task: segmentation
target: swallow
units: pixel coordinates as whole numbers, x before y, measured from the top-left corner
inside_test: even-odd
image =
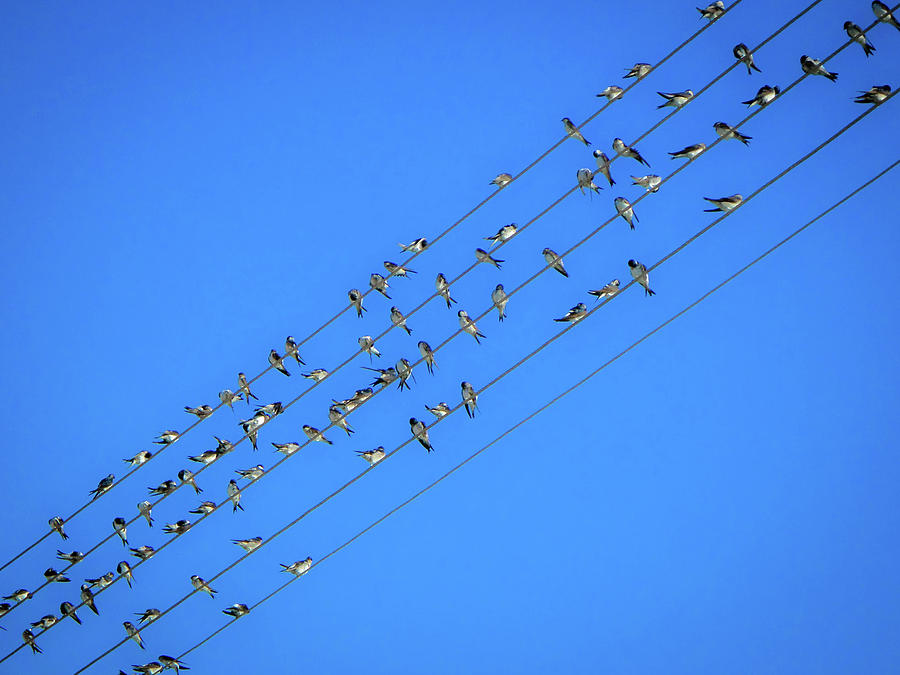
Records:
[[[610,186],[616,184],[611,175],[610,169],[609,167],[610,161],[604,152],[598,150],[594,150],[593,153],[599,172],[606,178]]]
[[[876,105],[880,104],[890,96],[891,89],[891,85],[882,85],[880,86],[873,86],[869,91],[861,91],[859,96],[855,100],[856,103],[872,104]]]
[[[77,615],[74,605],[71,602],[65,601],[60,604],[60,612],[62,618],[71,617],[76,623],[80,624],[82,623],[80,619]]]
[[[123,459],[122,461],[133,466],[139,466],[147,462],[152,457],[152,453],[146,450],[138,452],[133,458],[127,459]]]
[[[517,231],[517,223],[511,223],[501,227],[496,234],[485,238],[485,240],[493,242],[492,246],[504,243],[513,237]]]
[[[233,505],[233,514],[239,509],[243,511],[245,509],[241,504],[241,494],[240,489],[235,480],[231,479],[226,489],[227,495]]]
[[[425,360],[426,366],[430,374],[434,375],[433,369],[436,364],[433,351],[429,344],[424,341],[420,341],[417,346],[422,357]]]
[[[391,299],[391,298],[386,291],[389,287],[388,283],[383,276],[377,273],[371,274],[369,283],[370,287],[382,294],[385,298]]]
[[[499,317],[499,321],[503,321],[506,316],[505,309],[508,302],[508,296],[505,292],[503,284],[498,284],[491,294],[491,299],[498,311]]]
[[[301,576],[307,572],[308,572],[312,565],[312,557],[308,557],[305,559],[296,561],[289,565],[279,564],[283,569],[280,571],[289,573],[297,576]],[[377,450],[381,450],[382,459],[384,455],[383,448],[377,448],[376,450],[368,452],[376,452]],[[376,462],[369,462],[373,464]]]
[[[89,578],[84,581],[91,587],[96,587],[100,589],[104,589],[110,585],[111,585],[115,578],[115,574],[111,571],[97,578]]]
[[[820,75],[825,77],[834,82],[838,79],[838,73],[834,73],[830,72],[825,68],[820,60],[811,58],[806,55],[802,55],[800,59],[801,67],[804,73],[811,75]]]
[[[624,90],[622,88],[615,85],[610,85],[601,92],[596,95],[598,97],[606,97],[610,103],[618,99],[622,98],[624,94]]]
[[[689,89],[682,92],[671,93],[657,92],[660,96],[664,98],[665,102],[657,107],[658,110],[664,107],[671,107],[680,108],[693,98],[694,95],[692,90]]]
[[[451,413],[451,410],[449,406],[446,402],[440,402],[438,405],[433,407],[425,406],[426,410],[430,412],[438,419],[440,419]]]
[[[127,535],[126,522],[124,518],[120,517],[115,517],[112,523],[114,530],[122,540],[123,546],[127,547]]]
[[[159,655],[159,662],[166,668],[173,669],[178,673],[182,670],[187,670],[191,668],[174,657],[163,655]]]
[[[109,474],[99,482],[97,488],[88,492],[92,495],[92,501],[96,499],[111,488],[115,481],[115,477],[114,474]]]
[[[629,69],[625,69],[629,72],[622,78],[625,79],[634,77],[639,80],[646,76],[652,69],[651,65],[647,63],[637,63]]]
[[[57,616],[50,614],[44,616],[36,622],[32,622],[31,625],[33,627],[39,627],[45,630],[47,630],[58,622]]]
[[[285,344],[285,358],[292,357],[294,358],[298,365],[306,365],[305,363],[299,355],[299,346],[296,342],[293,337],[289,335],[286,337]]]
[[[400,383],[398,388],[402,391],[404,385],[407,389],[411,389],[407,381],[411,375],[415,382],[415,379],[410,362],[406,358],[402,358],[395,364],[395,370]]]
[[[32,593],[25,589],[18,589],[11,594],[2,598],[5,600],[11,600],[20,603],[32,597]]]
[[[602,288],[597,290],[589,290],[588,294],[596,296],[598,301],[605,298],[611,298],[619,292],[620,283],[618,279],[614,279]]]
[[[633,231],[635,228],[633,221],[639,221],[639,220],[634,212],[630,202],[623,197],[618,197],[613,201],[617,212],[629,225]]]
[[[416,274],[417,272],[402,265],[396,264],[390,261],[384,261],[383,265],[391,276],[409,278],[408,273]]]
[[[70,582],[70,579],[59,572],[52,567],[51,567],[44,571],[44,576],[48,583],[54,583],[52,582],[61,583]]]
[[[405,330],[408,335],[411,335],[411,331],[406,324],[406,318],[397,306],[392,306],[390,310],[390,317],[391,321],[394,326],[399,326]]]
[[[35,637],[30,629],[25,629],[22,634],[23,640],[26,645],[30,646],[34,654],[42,653],[42,651],[35,641]]]
[[[494,258],[482,248],[475,248],[475,256],[478,263],[488,263],[494,265],[497,269],[501,269],[501,263],[505,262],[505,260],[497,259]]]
[[[873,12],[879,21],[890,24],[899,30],[900,30],[900,24],[893,15],[889,7],[884,3],[879,0],[873,0],[872,7]]]
[[[480,344],[480,338],[486,337],[478,330],[474,321],[470,318],[465,310],[459,310],[458,315],[460,328],[466,333],[474,337],[475,340]]]
[[[168,524],[163,527],[162,531],[167,534],[181,535],[187,532],[191,528],[191,524],[189,520],[185,520],[183,519],[171,524]]]
[[[73,551],[69,553],[65,553],[57,549],[57,558],[64,561],[74,564],[78,563],[84,558],[84,554],[79,551]]]
[[[165,668],[158,662],[154,661],[149,663],[141,665],[132,665],[132,669],[144,675],[156,675],[161,672]]]
[[[632,259],[627,262],[628,263],[628,264],[632,278],[640,284],[644,288],[646,296],[650,296],[655,295],[655,292],[649,288],[649,277],[647,269],[643,264]]]
[[[561,318],[553,319],[557,322],[567,322],[576,323],[587,316],[587,310],[584,303],[579,303],[573,307]]]
[[[203,405],[196,407],[184,406],[185,411],[196,416],[201,420],[213,414],[213,408],[208,405]]]
[[[234,446],[231,442],[226,439],[222,439],[216,436],[212,436],[217,442],[217,447],[215,450],[217,456],[223,456],[234,450]]]
[[[161,616],[161,611],[154,608],[150,608],[143,612],[135,613],[135,615],[139,617],[139,622],[143,624],[144,623],[151,623],[157,619]]]
[[[160,434],[157,438],[158,440],[154,441],[155,444],[165,445],[169,445],[177,441],[180,435],[178,431],[172,430],[166,430]]]
[[[141,649],[145,649],[141,635],[137,628],[129,621],[124,621],[123,626],[129,638],[130,638],[136,642]]]
[[[761,71],[754,63],[753,55],[745,43],[738,43],[733,49],[733,54],[736,59],[747,66],[748,75],[752,74],[752,70]]]
[[[427,247],[428,243],[426,238],[419,238],[408,244],[398,244],[402,251],[405,252],[417,253],[422,251]]]
[[[276,401],[272,403],[256,407],[255,412],[255,416],[259,416],[262,415],[268,417],[273,417],[282,413],[284,408],[281,401]]]
[[[148,559],[154,555],[156,551],[152,546],[147,545],[143,545],[136,548],[131,548],[132,555],[142,560]]]
[[[436,278],[435,286],[439,295],[445,299],[448,308],[451,308],[451,303],[458,302],[450,296],[450,285],[447,281],[443,273],[439,273]]]
[[[182,483],[191,485],[194,489],[196,494],[200,494],[202,490],[196,483],[194,475],[190,470],[184,469],[179,472],[177,476]]]
[[[242,478],[250,479],[254,480],[259,478],[263,475],[265,471],[263,465],[259,464],[249,469],[239,470],[234,471]]]
[[[320,382],[328,376],[328,371],[321,369],[315,369],[307,373],[301,373],[301,377],[312,380],[316,382]]]
[[[233,402],[241,400],[241,394],[233,392],[229,389],[221,390],[218,395],[220,400],[222,404],[227,405],[233,410]],[[248,403],[249,405],[249,398]]]
[[[4,616],[7,613],[11,610],[11,605],[8,603],[0,603],[0,617]],[[5,627],[4,630],[6,630]]]
[[[195,509],[189,511],[190,514],[206,515],[213,512],[215,510],[216,506],[215,502],[209,501],[204,501]]]
[[[331,423],[345,430],[348,436],[355,432],[350,427],[344,416],[344,414],[340,409],[333,405],[329,409],[328,416]]]
[[[323,433],[319,430],[309,425],[303,425],[302,429],[310,441],[314,441],[324,442],[328,444],[333,444],[333,442],[324,437]]]
[[[667,153],[674,159],[681,158],[685,158],[692,160],[706,150],[706,145],[702,143],[697,144],[688,146],[676,152]]]
[[[701,17],[713,21],[722,16],[725,12],[724,2],[721,0],[717,0],[705,8],[696,8],[701,13]]]
[[[370,356],[370,362],[371,362],[373,354],[378,357],[382,355],[377,349],[371,336],[363,336],[358,339],[359,347]]]
[[[720,137],[726,140],[730,138],[736,139],[745,145],[749,145],[749,141],[752,137],[742,134],[734,128],[723,122],[716,122],[714,125],[714,129]]]
[[[261,545],[263,541],[262,537],[256,537],[248,539],[238,539],[232,540],[232,543],[236,544],[249,553],[253,551]]]
[[[251,442],[254,451],[258,450],[257,442],[258,438],[258,429],[262,426],[269,420],[271,416],[265,412],[259,411],[251,419],[239,421],[239,424]]]
[[[359,290],[354,288],[349,291],[348,294],[350,305],[356,309],[358,318],[362,318],[363,314],[367,309],[363,307],[363,296]]]
[[[590,142],[586,140],[582,134],[567,116],[562,119],[567,135],[571,137],[579,140],[586,145],[590,145]]]
[[[727,197],[717,198],[703,198],[707,201],[713,204],[716,208],[703,210],[706,212],[728,212],[738,207],[742,203],[743,199],[742,195],[738,194],[735,194]]]
[[[59,533],[63,540],[67,540],[69,538],[63,529],[64,519],[58,516],[56,516],[49,519],[48,523],[52,531]]]
[[[247,614],[250,610],[246,604],[241,603],[237,603],[233,605],[222,611],[227,615],[229,615],[237,619]]]
[[[149,486],[148,490],[150,495],[164,496],[168,495],[177,490],[178,486],[173,480],[166,480],[158,486],[154,488]]]
[[[500,173],[491,181],[490,181],[489,185],[494,185],[501,189],[507,185],[513,180],[513,175],[506,173]]]
[[[371,388],[366,388],[361,390],[357,390],[353,396],[342,401],[332,400],[336,407],[345,409],[348,413],[351,412],[374,394],[374,390]],[[379,369],[369,369],[379,373],[386,372]]]
[[[210,595],[212,599],[218,591],[216,591],[209,586],[206,581],[197,575],[191,575],[191,584],[196,590],[204,592]]]
[[[139,512],[139,514],[145,518],[147,522],[149,527],[153,527],[153,520],[151,516],[152,505],[150,501],[145,500],[137,504],[137,508]]]
[[[276,350],[272,349],[269,354],[268,359],[269,363],[277,370],[286,376],[290,376],[290,374],[284,365],[283,361],[285,357],[280,356]]]
[[[569,276],[564,266],[562,258],[554,251],[549,248],[545,248],[542,252],[545,261],[551,268],[568,278]]]
[[[397,379],[398,375],[396,369],[392,367],[385,369],[377,369],[364,367],[364,368],[380,374],[372,383],[372,386],[381,386],[386,387]]]
[[[383,445],[372,450],[364,451],[356,451],[356,453],[371,465],[377,464],[379,462],[386,456]]]
[[[764,107],[773,101],[780,93],[780,87],[765,85],[760,88],[755,96],[751,99],[741,102],[749,107],[756,105]]]
[[[219,453],[215,450],[207,450],[196,456],[189,456],[188,460],[203,464],[210,464],[219,458]]]
[[[631,158],[648,167],[651,165],[643,158],[637,149],[631,146],[627,146],[621,138],[615,138],[612,145],[613,150],[619,155]]]
[[[94,601],[94,596],[88,584],[82,584],[81,588],[80,597],[83,604],[88,606],[95,614],[100,615]]]
[[[431,444],[425,424],[413,417],[409,421],[412,434],[429,453],[433,450],[433,446]]]
[[[633,185],[637,185],[643,187],[648,192],[657,192],[662,182],[661,176],[656,175],[648,175],[640,177],[631,176]]]
[[[461,390],[462,400],[467,414],[470,418],[474,418],[476,409],[479,409],[477,405],[477,395],[472,384],[468,382],[464,381],[461,384]]]
[[[125,579],[129,586],[129,588],[132,588],[133,577],[133,573],[131,568],[127,561],[120,561],[117,566],[116,572]]]
[[[594,184],[593,181],[594,173],[589,169],[583,168],[578,170],[576,175],[577,185],[582,194],[584,194],[584,189],[587,188],[597,193],[598,193],[601,188]]]
[[[859,44],[863,49],[866,56],[870,56],[877,49],[870,43],[869,43],[863,30],[856,24],[850,21],[846,21],[843,25],[844,30],[846,31],[850,39]]]

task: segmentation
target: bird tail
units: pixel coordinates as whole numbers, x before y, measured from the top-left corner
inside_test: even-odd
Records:
[[[758,72],[762,72],[756,65],[752,63],[749,67]],[[749,73],[749,68],[748,71]]]
[[[645,295],[650,296],[657,294],[653,290],[649,288],[645,288]]]
[[[836,81],[838,78],[838,73],[834,72],[830,72],[825,76],[833,82],[837,82]]]

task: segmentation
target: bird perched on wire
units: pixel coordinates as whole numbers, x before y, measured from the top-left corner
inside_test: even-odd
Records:
[[[426,238],[419,238],[414,240],[409,244],[398,244],[402,251],[405,252],[417,253],[422,251],[427,247],[428,243]]]
[[[780,93],[780,88],[776,86],[763,85],[754,97],[742,103],[750,107],[757,105],[764,107],[773,101]]]
[[[336,406],[333,405],[329,407],[328,415],[329,420],[332,424],[343,429],[349,435],[355,432],[349,425],[342,411]]]
[[[75,608],[72,603],[67,601],[63,601],[60,606],[60,613],[62,618],[68,617],[72,618],[76,623],[80,624],[82,623],[79,617],[77,616]]]
[[[475,248],[475,256],[478,263],[486,263],[491,264],[498,269],[501,269],[501,263],[505,262],[505,260],[497,259],[493,258],[488,252],[481,248]]]
[[[564,322],[575,323],[581,320],[587,316],[587,310],[584,303],[579,303],[573,307],[561,318],[553,319],[557,322]]]
[[[116,572],[125,579],[128,584],[129,588],[132,588],[133,577],[133,573],[131,568],[127,561],[120,561],[117,566]]]
[[[627,73],[622,79],[635,78],[639,80],[646,76],[652,70],[652,66],[647,63],[636,63],[635,65],[627,69]]]
[[[181,469],[177,475],[182,484],[187,484],[191,485],[194,489],[196,494],[200,494],[202,490],[196,483],[194,475],[191,471],[186,469]]]
[[[623,197],[617,197],[614,201],[614,205],[618,214],[627,222],[632,230],[635,230],[634,221],[639,221],[639,220],[633,210],[631,203]]]
[[[576,176],[578,187],[582,194],[584,194],[584,189],[586,188],[595,192],[598,193],[601,188],[594,184],[593,181],[594,174],[589,168],[578,169]]]
[[[265,424],[271,417],[266,411],[260,410],[251,418],[246,420],[241,420],[239,424],[251,442],[254,451],[258,450],[257,443],[259,428]]]
[[[219,398],[223,405],[228,405],[233,411],[233,402],[241,400],[241,394],[232,392],[230,389],[226,389],[219,392]],[[248,402],[249,405],[249,399]]]
[[[409,278],[407,274],[416,274],[416,271],[401,265],[399,265],[390,261],[384,261],[383,265],[391,276]]]
[[[195,509],[187,511],[188,513],[202,515],[207,515],[213,512],[216,508],[215,502],[209,501],[204,501]]]
[[[649,286],[649,276],[647,268],[641,263],[632,259],[627,262],[628,264],[632,278],[644,288],[646,296],[651,296],[656,294]]]
[[[648,167],[651,165],[644,159],[635,147],[626,145],[621,138],[615,138],[612,145],[613,150],[619,155],[631,158]]]
[[[132,466],[139,466],[147,462],[152,457],[152,453],[148,451],[144,450],[136,453],[136,455],[129,459],[123,459],[122,461]]]
[[[497,285],[491,295],[492,302],[498,311],[499,317],[499,321],[503,321],[506,316],[505,309],[508,302],[508,296],[505,291],[503,284],[497,284]]]
[[[308,572],[312,565],[312,558],[310,557],[305,558],[307,559],[295,561],[289,565],[279,564],[283,569],[280,571],[289,573],[295,576],[301,576],[307,572]]]
[[[284,375],[289,377],[291,375],[284,365],[284,357],[280,356],[276,350],[272,349],[269,354],[268,360],[272,367],[273,367]]]
[[[458,315],[460,328],[466,333],[474,337],[475,340],[480,344],[480,338],[487,337],[479,331],[474,321],[469,316],[465,310],[459,310]]]
[[[656,175],[646,175],[641,177],[631,176],[634,185],[642,186],[647,192],[657,192],[662,182],[661,176]]]
[[[546,263],[553,269],[565,277],[569,276],[564,266],[563,260],[556,252],[549,248],[545,248],[542,252],[542,255]]]
[[[329,375],[328,371],[320,368],[312,370],[308,373],[301,373],[301,377],[312,380],[318,383],[325,379]]]
[[[389,287],[389,285],[384,277],[377,273],[372,273],[369,282],[371,288],[377,291],[390,300],[392,298],[386,292]]]
[[[144,560],[148,559],[154,555],[156,551],[152,546],[147,545],[143,545],[135,548],[129,548],[133,556],[138,558]]]
[[[99,612],[95,604],[94,596],[88,584],[83,584],[81,587],[80,597],[83,604],[88,606],[95,614],[99,615]]]
[[[722,16],[725,12],[724,2],[721,0],[717,0],[705,8],[697,8],[703,18],[713,21]]]
[[[507,185],[513,180],[513,176],[507,173],[500,173],[488,184],[494,185],[501,189]]]
[[[18,589],[11,594],[7,596],[3,596],[3,600],[11,600],[20,603],[32,597],[32,593],[26,589]]]
[[[438,294],[445,299],[448,308],[451,308],[451,303],[458,302],[450,296],[450,285],[447,281],[443,273],[438,273],[435,284]]]
[[[872,5],[873,12],[879,21],[892,25],[900,31],[900,24],[893,15],[889,7],[885,3],[878,0],[873,0]]]
[[[590,142],[585,139],[585,138],[579,130],[568,117],[564,117],[562,120],[567,135],[571,137],[579,140],[586,145],[590,145]]]
[[[762,71],[755,65],[753,55],[745,43],[738,43],[733,49],[733,54],[736,59],[747,66],[748,75],[752,74],[752,70],[756,70],[758,73]]]
[[[144,517],[147,520],[148,526],[152,527],[153,521],[151,514],[152,507],[151,502],[145,500],[138,503],[137,506],[140,515]]]
[[[157,660],[146,664],[142,664],[132,665],[133,670],[144,675],[156,675],[164,670],[164,667]]]
[[[243,511],[244,508],[241,504],[241,492],[239,487],[234,479],[231,479],[226,489],[227,495],[233,506],[233,514],[239,509]]]
[[[704,209],[705,212],[716,212],[718,211],[727,212],[739,207],[743,200],[742,194],[735,194],[730,196],[719,198],[703,198],[707,201],[713,204],[716,208],[710,209]]]
[[[880,105],[890,95],[891,89],[891,85],[883,85],[879,86],[873,86],[869,91],[859,91],[860,95],[856,97],[855,102],[867,104]]]
[[[496,234],[495,234],[484,239],[492,242],[492,247],[496,245],[504,243],[513,237],[517,231],[517,223],[511,223],[501,227]]]
[[[293,337],[289,335],[286,337],[285,344],[285,358],[293,357],[296,361],[298,365],[306,365],[305,363],[299,355],[299,346],[295,341]]]
[[[620,282],[618,279],[614,279],[602,288],[597,290],[589,290],[588,294],[596,296],[598,301],[599,300],[612,297],[619,292]]]
[[[835,83],[838,78],[838,73],[829,72],[824,66],[820,60],[809,57],[806,55],[802,55],[800,59],[801,67],[804,73],[812,75],[818,75],[823,76]]]
[[[177,441],[180,436],[179,432],[172,430],[166,430],[160,434],[154,442],[154,443],[162,445],[169,445]]]
[[[381,354],[375,346],[374,339],[370,336],[363,336],[358,339],[358,344],[363,351],[369,355],[371,363],[373,353],[377,357],[381,357]]]
[[[259,547],[262,543],[263,539],[260,536],[252,538],[246,539],[238,539],[232,540],[232,543],[236,544],[249,553]]]
[[[610,85],[595,96],[600,97],[606,97],[609,103],[610,103],[623,97],[624,91],[622,88],[615,85]]]
[[[36,644],[34,635],[30,629],[25,629],[22,634],[23,640],[26,645],[30,646],[34,654],[38,653],[42,653],[42,649]]]
[[[433,351],[429,344],[424,341],[420,341],[417,345],[421,356],[425,360],[426,366],[430,374],[434,375],[433,368],[436,365]]]
[[[213,408],[210,406],[205,404],[197,407],[184,406],[185,411],[191,414],[196,416],[200,419],[204,419],[209,416],[213,414]]]
[[[63,527],[64,521],[62,517],[56,516],[49,519],[48,523],[51,529],[56,532],[61,536],[63,540],[67,540],[69,538],[67,534],[63,531]]]
[[[123,622],[123,626],[129,638],[133,639],[138,645],[141,649],[145,649],[141,635],[137,628],[129,621]]]
[[[210,464],[218,459],[220,455],[216,450],[208,450],[197,455],[188,457],[189,460],[206,465]]]
[[[126,522],[124,518],[120,517],[116,517],[112,522],[113,527],[115,532],[120,538],[122,540],[123,546],[127,547],[128,544],[127,539],[127,533]]]
[[[433,407],[425,406],[426,410],[432,413],[436,418],[440,419],[451,413],[451,410],[449,406],[446,402],[440,402],[439,404]]]
[[[686,158],[691,161],[706,150],[706,145],[702,143],[692,145],[688,146],[678,151],[668,153],[673,158],[671,159]]]
[[[404,385],[407,389],[411,388],[407,381],[411,376],[415,382],[415,379],[410,362],[406,358],[402,358],[396,363],[395,368],[399,382],[399,388],[402,392]]]
[[[99,481],[97,488],[96,488],[88,492],[92,495],[92,501],[96,499],[111,488],[115,481],[115,477],[114,474],[109,474]]]
[[[661,92],[656,92],[665,99],[664,103],[657,106],[658,110],[664,107],[671,107],[680,108],[693,98],[694,94],[692,90],[689,89],[682,92],[669,93]]]
[[[616,184],[611,175],[610,166],[609,168],[610,161],[604,152],[598,149],[593,151],[593,155],[599,171],[607,180],[610,186]]]
[[[714,124],[714,130],[722,139],[734,139],[740,141],[745,145],[749,145],[749,141],[752,137],[743,134],[726,123],[720,121]]]
[[[212,599],[218,591],[212,589],[203,578],[197,575],[191,575],[191,581],[192,585],[196,590],[204,592],[208,594]]]
[[[409,421],[412,434],[429,453],[433,450],[425,424],[413,417]]]
[[[222,611],[227,615],[231,616],[235,618],[239,618],[248,614],[250,610],[246,604],[240,603],[236,603]]]
[[[363,368],[380,374],[372,383],[371,387],[380,386],[385,387],[397,380],[398,376],[395,367],[390,367],[386,369],[374,369],[376,368],[363,367]]]
[[[399,308],[396,306],[392,306],[390,310],[390,318],[393,325],[401,327],[409,335],[411,335],[411,331],[406,324],[406,318]]]
[[[184,664],[184,663],[173,657],[165,655],[159,655],[159,662],[166,668],[175,670],[177,675],[181,670],[186,670],[190,668]]]
[[[188,531],[191,526],[190,520],[183,519],[174,523],[165,525],[162,529],[163,533],[170,534],[181,535]]]
[[[110,585],[111,585],[115,578],[115,574],[111,571],[96,578],[89,578],[84,581],[91,587],[96,587],[100,589],[104,589]]]
[[[324,437],[323,432],[322,432],[316,428],[309,425],[303,425],[302,429],[310,441],[319,442],[323,442],[331,445],[333,442]]]
[[[139,617],[139,623],[151,623],[157,619],[161,616],[161,611],[155,608],[151,608],[141,612],[135,613],[135,615]]]
[[[48,583],[61,583],[70,582],[70,579],[59,572],[52,567],[51,567],[44,571],[44,576]]]
[[[354,288],[349,291],[348,294],[350,305],[356,309],[358,318],[362,318],[364,311],[368,311],[363,306],[363,296],[359,290]]]
[[[463,403],[467,414],[470,418],[474,418],[476,409],[479,409],[477,405],[477,395],[472,384],[464,380],[461,384],[461,394]]]
[[[364,451],[356,451],[357,455],[361,457],[371,465],[377,464],[379,462],[386,456],[383,445],[372,450]],[[287,569],[283,571],[288,571]]]
[[[876,51],[875,47],[870,43],[861,27],[850,21],[846,21],[843,25],[844,29],[847,33],[850,39],[857,43],[863,48],[864,52],[867,57]]]
[[[74,564],[80,562],[84,558],[84,554],[79,551],[73,551],[69,553],[65,553],[57,549],[57,558],[63,561],[68,562]]]

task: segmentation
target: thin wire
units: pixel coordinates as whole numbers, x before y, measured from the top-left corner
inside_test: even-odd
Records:
[[[376,467],[381,465],[407,445],[416,440],[415,436],[411,437],[399,445],[376,464],[370,466],[266,539],[257,547],[241,556],[206,581],[210,584],[261,549],[322,505],[354,483]],[[687,245],[737,211],[753,197],[818,152],[872,112],[873,108],[881,106],[873,106],[862,113],[827,140],[766,183],[763,188],[758,189],[739,206],[723,214],[649,269],[655,269]],[[565,327],[479,389],[477,393],[481,394],[550,345],[576,326],[583,323],[583,319]],[[116,644],[76,672],[75,675],[82,672],[129,640],[126,636]],[[161,613],[154,622],[160,619],[196,593],[198,589],[193,589]],[[585,319],[637,282],[633,280],[622,288],[620,292],[602,302],[587,313]],[[463,407],[464,403],[460,402],[445,415],[425,427],[429,430]],[[7,658],[25,645],[23,644],[3,659]],[[493,306],[484,313],[492,311]]]
[[[885,169],[799,228],[665,321],[605,362],[583,378],[531,413],[403,502],[393,508],[326,555],[311,565],[307,573],[344,549],[391,516],[429,491],[511,433],[580,387],[616,361],[689,311],[782,246],[846,202],[900,164],[899,159]],[[232,618],[207,636],[176,657],[180,660],[203,645],[239,619]],[[249,607],[250,611],[254,610],[300,578],[296,575]]]
[[[400,266],[405,267],[423,251],[428,250],[502,191],[526,173],[567,140],[569,136],[565,135],[513,177],[504,187],[493,192],[443,231],[431,241],[427,248],[416,252]],[[736,0],[717,18],[708,22],[681,43],[650,68],[646,75],[627,86],[616,100],[623,98],[626,93],[636,86],[711,26],[744,1]],[[169,446],[164,446],[147,461],[131,469],[108,489],[93,499],[85,503],[65,519],[63,523],[68,523],[97,500],[126,480],[135,472],[164,451]],[[342,309],[298,343],[298,348],[317,335],[350,309],[350,305],[345,305]],[[52,528],[30,545],[0,567],[0,572],[54,533]],[[179,439],[226,404],[220,402],[209,415],[196,421],[179,434]],[[615,101],[607,101],[604,105],[588,117],[578,128],[582,128],[607,109]],[[248,381],[248,387],[274,368],[270,365]],[[375,290],[371,287],[361,294],[363,299]],[[384,277],[388,279],[394,276],[394,271]],[[815,0],[814,5],[822,0]]]

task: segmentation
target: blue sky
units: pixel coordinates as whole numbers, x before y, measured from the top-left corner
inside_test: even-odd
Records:
[[[2,367],[5,377],[7,506],[0,514],[4,560],[41,534],[50,515],[69,513],[103,477],[165,430],[192,423],[181,407],[210,403],[242,370],[255,375],[288,333],[302,339],[346,303],[346,291],[400,256],[395,242],[433,236],[491,192],[487,182],[501,171],[517,172],[562,135],[561,116],[582,120],[599,108],[595,95],[638,61],[654,62],[703,23],[692,3],[652,2],[599,7],[453,5],[239,6],[17,4],[5,9],[0,72],[4,102],[0,199],[4,228]],[[887,207],[900,182],[896,171],[559,404],[186,659],[195,672],[219,672],[244,659],[261,673],[314,668],[320,672],[724,672],[884,672],[897,668],[897,516],[896,407],[896,218]],[[748,193],[863,110],[851,100],[858,90],[896,81],[900,31],[881,24],[870,33],[875,56],[853,44],[828,65],[840,79],[809,78],[745,126],[752,145],[724,142],[637,207],[637,230],[618,220],[565,261],[571,278],[547,272],[510,301],[507,320],[483,319],[483,345],[461,335],[439,353],[435,377],[420,371],[410,392],[386,391],[350,417],[354,438],[332,430],[333,446],[308,448],[246,493],[243,514],[223,509],[137,571],[133,591],[120,583],[98,597],[99,617],[82,610],[84,626],[65,622],[38,641],[45,654],[16,653],[3,672],[71,673],[124,636],[121,622],[147,607],[165,608],[190,590],[189,575],[211,576],[241,553],[230,539],[269,535],[366,466],[352,451],[395,446],[409,437],[408,418],[441,400],[456,404],[462,378],[480,386],[560,328],[552,320],[614,277],[627,280],[627,258],[653,263],[713,219],[701,197]],[[284,580],[277,563],[323,555],[898,157],[899,118],[891,102],[654,273],[651,300],[634,288],[482,396],[474,422],[459,413],[433,430],[434,454],[412,445],[216,583],[216,600],[197,594],[144,634],[148,652],[129,642],[91,671],[108,672],[188,648],[227,618],[219,611],[235,602],[252,603]],[[755,56],[763,74],[736,70],[637,146],[660,176],[676,167],[666,153],[714,137],[713,122],[742,120],[745,101],[764,83],[784,86],[800,75],[800,54],[822,57],[846,40],[842,22],[871,23],[870,3],[825,1]],[[632,140],[661,117],[656,91],[698,90],[731,63],[734,43],[759,43],[807,3],[747,0],[583,130],[608,155],[613,136]],[[577,168],[594,166],[589,148],[570,140],[415,262],[413,280],[390,281],[394,303],[408,311],[432,292],[435,273],[459,274],[502,223],[525,222],[572,186]],[[213,447],[212,434],[238,438],[245,404],[215,415],[67,526],[70,542],[53,537],[0,574],[3,592],[39,586],[57,548],[85,550],[109,532],[113,516],[133,517],[147,490],[187,466],[186,456]],[[542,265],[542,248],[565,249],[614,213],[614,196],[639,197],[627,176],[648,173],[630,159],[613,163],[614,187],[591,197],[575,194],[502,249],[503,270],[479,266],[452,293],[471,314],[482,313],[497,282],[512,288]],[[204,498],[221,500],[234,469],[276,462],[270,443],[303,439],[300,425],[326,426],[328,402],[369,384],[362,356],[263,430],[256,455],[246,444],[199,477]],[[331,368],[354,352],[358,336],[385,330],[391,301],[371,295],[363,321],[348,313],[301,349],[309,366]],[[455,312],[435,300],[410,319],[413,336],[394,330],[379,344],[386,366],[415,355],[419,338],[437,344],[457,328]],[[50,587],[1,622],[0,657],[19,644],[22,628],[77,596],[75,583]],[[201,499],[182,489],[155,511],[157,526],[129,528],[132,545],[164,543],[160,526],[184,517]],[[263,401],[290,400],[310,384],[269,372],[253,388]],[[115,539],[71,571],[77,581],[112,570],[125,551]]]

